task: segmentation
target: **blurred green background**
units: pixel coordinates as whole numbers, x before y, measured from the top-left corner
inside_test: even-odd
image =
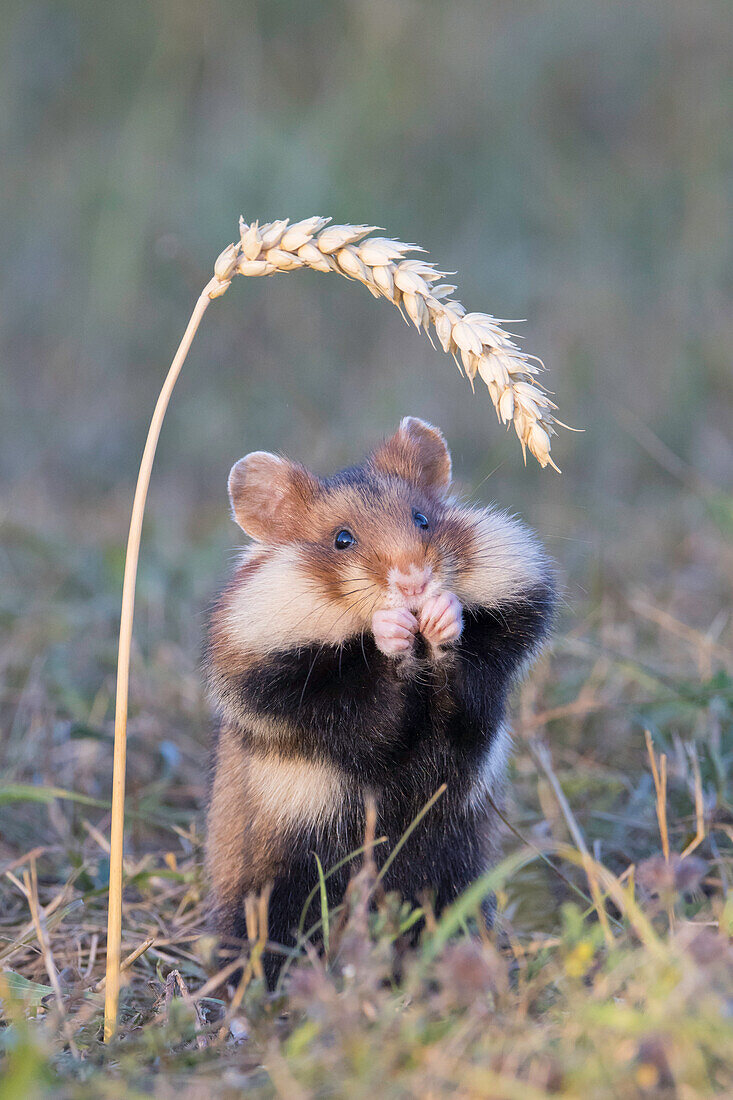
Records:
[[[389,234],[423,244],[439,264],[456,272],[466,307],[520,319],[523,347],[545,359],[562,418],[586,433],[561,432],[553,451],[564,475],[522,464],[518,443],[498,426],[483,386],[474,398],[450,360],[405,326],[396,311],[342,279],[305,273],[259,281],[240,279],[209,311],[172,402],[153,475],[141,583],[154,586],[156,553],[170,578],[179,567],[194,601],[212,589],[238,534],[228,519],[225,485],[229,466],[248,449],[279,449],[323,472],[356,459],[407,412],[438,422],[449,436],[462,485],[519,512],[538,528],[563,568],[571,603],[602,572],[654,582],[662,559],[705,571],[710,565],[694,538],[707,519],[730,526],[733,412],[730,188],[733,145],[733,22],[729,0],[442,2],[434,0],[231,0],[109,3],[4,1],[0,31],[2,266],[0,441],[3,531],[11,543],[20,529],[69,547],[78,567],[86,545],[108,547],[107,575],[87,574],[91,593],[108,586],[115,605],[134,477],[154,400],[195,298],[243,212],[246,220],[321,215],[384,226]],[[16,554],[11,575],[19,609],[34,588]],[[723,575],[696,616],[709,622],[725,589]]]

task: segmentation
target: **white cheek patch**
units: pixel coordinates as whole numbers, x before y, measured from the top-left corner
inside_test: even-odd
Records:
[[[487,795],[494,799],[500,791],[506,772],[512,747],[512,736],[506,723],[500,723],[491,746],[480,765],[479,770],[469,791],[467,798],[467,807],[474,810],[480,810],[486,806]]]
[[[330,599],[322,590],[317,580],[309,576],[294,547],[273,548],[267,559],[245,583],[234,589],[227,599],[227,606],[221,618],[223,630],[229,641],[242,651],[260,654],[312,644],[339,644],[362,629],[363,624],[358,620],[356,609],[344,608],[343,602]]]
[[[468,605],[489,607],[517,597],[542,580],[546,574],[545,556],[535,535],[520,522],[500,512],[483,509],[472,512],[459,508],[456,515],[469,525],[476,546],[471,549],[466,565],[458,569],[455,591],[462,603]]]

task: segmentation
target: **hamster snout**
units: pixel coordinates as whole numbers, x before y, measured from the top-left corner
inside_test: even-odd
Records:
[[[420,565],[413,562],[404,569],[395,566],[390,569],[387,576],[387,599],[384,606],[391,607],[406,607],[412,610],[418,610],[437,589],[438,585],[434,577],[433,570],[429,564]]]

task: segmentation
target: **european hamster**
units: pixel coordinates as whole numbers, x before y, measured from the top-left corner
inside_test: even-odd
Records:
[[[464,506],[451,496],[451,457],[441,430],[411,416],[361,464],[322,480],[284,457],[257,451],[235,463],[228,480],[233,519],[253,539],[211,613],[206,660],[207,683],[218,714],[208,815],[207,865],[212,891],[213,926],[222,943],[241,943],[246,937],[243,897],[270,882],[269,939],[292,946],[304,903],[317,879],[315,852],[326,871],[363,844],[366,794],[374,797],[378,810],[377,834],[389,839],[374,851],[379,864],[441,783],[448,787],[409,838],[386,874],[384,885],[412,901],[428,889],[438,913],[491,865],[498,829],[486,794],[500,798],[510,743],[505,717],[508,691],[539,650],[553,616],[554,590],[550,567],[535,537],[521,523],[494,509]],[[341,901],[353,864],[327,879],[330,906]],[[306,928],[319,918],[319,904],[313,906]],[[267,973],[276,973],[278,960],[272,955]]]

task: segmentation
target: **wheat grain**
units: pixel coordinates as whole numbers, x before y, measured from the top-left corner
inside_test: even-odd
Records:
[[[488,314],[468,311],[453,296],[457,286],[440,282],[447,274],[423,259],[405,258],[410,253],[426,251],[419,246],[381,237],[368,236],[378,227],[362,225],[327,225],[331,219],[315,216],[290,225],[288,218],[265,224],[240,222],[239,240],[225,248],[214,265],[214,277],[205,289],[210,299],[224,294],[235,274],[258,278],[307,267],[325,273],[333,271],[364,284],[374,297],[387,299],[429,336],[431,324],[442,349],[452,356],[473,387],[477,375],[486,385],[500,422],[513,427],[526,455],[527,448],[542,466],[556,466],[551,456],[551,437],[556,434],[555,404],[535,377],[545,368],[539,360],[522,352],[500,321]]]

